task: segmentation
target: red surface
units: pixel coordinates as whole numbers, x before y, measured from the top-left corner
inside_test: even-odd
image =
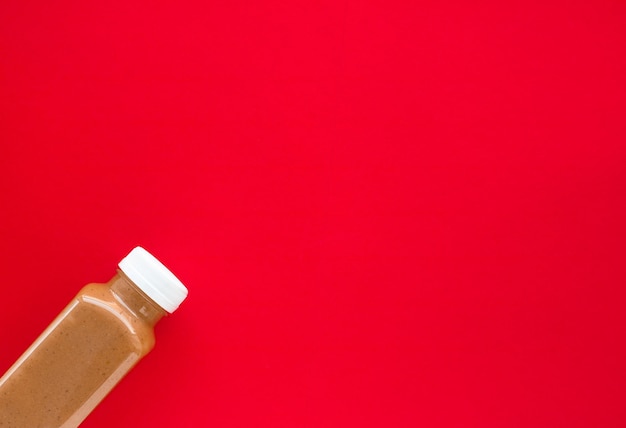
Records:
[[[85,422],[84,427],[626,427],[626,333],[624,243],[626,236],[626,7],[622,1],[568,2],[414,2],[372,1],[278,2],[54,2],[2,1],[0,12],[0,267],[3,273],[0,304],[0,371],[5,371],[85,282],[109,280],[119,259],[139,243],[157,255],[190,287],[190,298],[176,314],[158,324],[158,346]]]

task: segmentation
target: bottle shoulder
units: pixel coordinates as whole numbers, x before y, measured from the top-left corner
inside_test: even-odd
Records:
[[[101,329],[109,328],[116,331],[120,336],[120,340],[127,340],[142,356],[148,353],[154,346],[155,341],[154,328],[138,317],[118,299],[115,296],[108,284],[91,283],[84,286],[75,297],[76,306],[75,311],[84,312],[83,316],[97,317],[101,319],[102,323]]]

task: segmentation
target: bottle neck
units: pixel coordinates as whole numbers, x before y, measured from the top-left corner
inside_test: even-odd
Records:
[[[144,293],[119,269],[117,273],[109,283],[110,288],[113,295],[118,301],[138,318],[150,325],[154,326],[161,318],[167,314],[160,306],[153,301]]]

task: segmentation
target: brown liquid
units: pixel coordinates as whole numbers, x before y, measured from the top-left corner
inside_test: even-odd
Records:
[[[135,364],[154,347],[154,325],[166,313],[141,292],[121,271],[115,276],[108,284],[92,284],[85,286],[66,308],[0,380],[0,428],[66,428],[77,427],[92,410]]]

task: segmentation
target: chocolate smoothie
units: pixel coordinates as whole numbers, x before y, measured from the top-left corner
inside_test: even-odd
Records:
[[[133,366],[154,347],[154,326],[167,312],[150,298],[121,270],[116,275],[108,284],[92,284],[85,286],[66,308],[0,380],[0,428],[66,428],[77,427],[84,419]]]

